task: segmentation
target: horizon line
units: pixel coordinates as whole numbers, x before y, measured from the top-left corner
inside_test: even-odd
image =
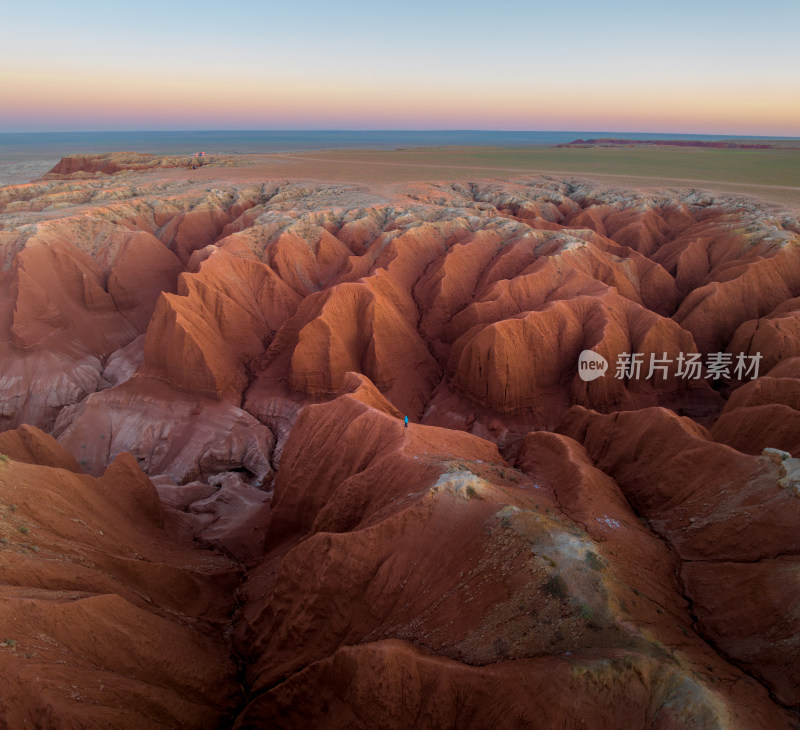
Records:
[[[450,129],[400,128],[213,128],[178,129],[105,129],[99,130],[83,129],[33,130],[0,130],[1,135],[40,134],[156,134],[170,133],[174,134],[250,132],[324,133],[472,133],[519,134],[553,133],[568,134],[605,134],[670,135],[686,137],[701,136],[710,136],[733,139],[744,138],[784,140],[798,140],[800,136],[744,133],[738,134],[707,132],[639,131],[625,130],[567,129],[512,129],[456,128]]]

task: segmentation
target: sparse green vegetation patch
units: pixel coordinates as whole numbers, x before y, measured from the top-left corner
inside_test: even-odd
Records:
[[[543,590],[552,597],[562,600],[568,595],[568,591],[566,583],[560,575],[554,573],[543,586]]]

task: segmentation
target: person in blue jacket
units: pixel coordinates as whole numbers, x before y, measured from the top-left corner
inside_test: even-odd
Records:
[[[409,420],[408,416],[405,416],[404,421],[404,427],[407,428],[408,428]]]

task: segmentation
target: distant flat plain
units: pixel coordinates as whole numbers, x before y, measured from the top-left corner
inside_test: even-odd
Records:
[[[800,140],[774,149],[714,149],[659,146],[655,147],[583,147],[569,148],[547,147],[423,147],[389,150],[342,149],[321,151],[242,155],[242,166],[223,168],[210,166],[190,172],[195,179],[301,179],[387,185],[417,181],[442,182],[541,175],[563,178],[585,178],[608,186],[641,190],[680,189],[694,188],[750,197],[782,205],[800,213],[800,144]],[[172,176],[185,176],[185,170],[174,170]]]
[[[588,147],[574,148],[534,147],[530,148],[480,147],[413,148],[394,150],[333,150],[321,152],[269,155],[289,163],[284,175],[292,168],[295,175],[376,182],[460,179],[472,175],[503,177],[509,174],[549,174],[587,177],[618,178],[616,185],[700,187],[752,195],[782,203],[800,204],[800,141],[796,146],[777,149],[718,149],[663,147]]]
[[[642,148],[614,147],[561,148],[549,147],[521,148],[445,147],[439,148],[413,148],[401,150],[334,150],[322,152],[285,154],[284,157],[353,164],[422,166],[443,171],[453,166],[482,170],[545,171],[616,174],[628,176],[655,176],[665,180],[696,180],[796,187],[800,188],[800,148],[774,149],[717,149],[662,147],[646,147]]]
[[[541,175],[563,178],[585,178],[612,187],[642,190],[681,189],[693,188],[747,196],[782,205],[800,213],[800,140],[766,140],[762,142],[773,146],[769,149],[726,149],[662,146],[596,146],[571,148],[540,145],[530,146],[447,146],[388,149],[359,149],[355,148],[234,155],[241,158],[242,166],[220,168],[210,165],[187,173],[195,180],[213,180],[300,179],[357,183],[386,186],[417,181],[443,182]],[[179,168],[171,171],[160,171],[157,176],[186,177],[187,169]],[[740,141],[756,145],[760,140],[749,138]]]

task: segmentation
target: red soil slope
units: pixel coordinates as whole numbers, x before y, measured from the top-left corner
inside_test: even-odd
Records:
[[[163,516],[156,490],[129,455],[122,455],[97,479],[67,470],[72,458],[47,435],[28,427],[0,435],[0,450],[14,455],[0,462],[0,666],[3,727],[167,728],[172,727],[216,728],[238,705],[237,669],[221,636],[229,619],[235,575],[231,561],[192,546]]]

